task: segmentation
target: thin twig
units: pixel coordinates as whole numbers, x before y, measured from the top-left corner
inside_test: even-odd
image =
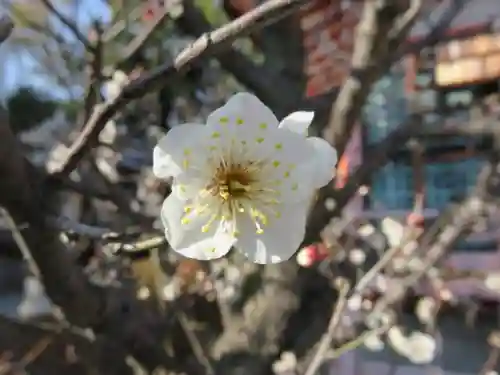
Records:
[[[55,15],[74,35],[84,46],[88,51],[93,52],[94,48],[89,42],[87,38],[84,36],[75,23],[56,8],[53,3],[49,0],[40,0],[47,9]]]
[[[203,365],[208,375],[212,375],[215,373],[211,362],[200,341],[196,335],[189,326],[188,320],[186,316],[182,311],[178,311],[176,314],[180,324],[190,344],[194,354],[199,363]]]
[[[32,274],[40,280],[41,280],[41,274],[37,264],[36,263],[31,254],[31,252],[26,242],[17,225],[12,217],[8,211],[2,207],[0,207],[0,212],[4,218],[8,227],[12,234],[13,238],[22,254],[23,258],[27,263],[30,270]]]
[[[390,65],[384,64],[384,59],[395,54],[389,45],[394,40],[398,43],[406,38],[411,27],[414,23],[422,4],[421,0],[413,0],[410,8],[402,15],[395,3],[390,0],[379,2],[365,2],[363,13],[356,30],[356,40],[351,62],[352,72],[343,85],[332,107],[328,126],[324,132],[324,138],[336,147],[338,153],[342,155],[358,119],[360,110],[369,94],[371,87],[381,75],[390,69]]]
[[[344,207],[357,192],[360,186],[367,181],[370,175],[385,163],[397,144],[403,144],[414,132],[415,124],[420,124],[419,116],[412,116],[397,127],[382,141],[378,145],[359,167],[353,172],[343,188],[336,191],[331,183],[320,191],[319,196],[309,220],[304,244],[312,243],[320,239],[321,233],[333,217],[339,217]],[[452,2],[428,34],[416,43],[408,44],[378,62],[382,66],[389,67],[404,56],[410,54],[417,54],[427,46],[435,45],[454,19],[459,15],[470,0],[457,0]],[[328,199],[334,199],[336,205],[333,210],[327,209],[324,202]],[[351,99],[350,106],[356,105]],[[361,102],[356,115],[364,101]],[[337,126],[332,120],[330,124]],[[345,126],[347,132],[350,126]],[[358,119],[357,114],[354,120]],[[347,121],[343,119],[343,123]]]
[[[399,252],[412,241],[416,240],[415,239],[414,231],[410,230],[411,231],[407,231],[399,244],[386,251],[376,264],[367,272],[363,276],[357,283],[354,288],[354,292],[362,294],[365,290],[371,283],[381,270],[382,271],[392,261],[394,256]]]
[[[114,232],[108,228],[88,225],[80,222],[76,222],[66,217],[47,217],[47,224],[55,229],[66,232],[73,232],[83,236],[88,237],[92,239],[102,239],[107,236],[108,236]]]
[[[126,15],[127,19],[122,19],[118,20],[111,25],[105,32],[103,36],[103,42],[106,44],[112,41],[126,29],[130,22],[134,22],[138,20],[143,14],[143,5],[141,4],[135,8],[129,13]]]
[[[22,368],[24,368],[35,361],[54,341],[54,335],[49,335],[51,336],[46,336],[37,341],[25,355],[21,359],[18,363]]]
[[[328,325],[327,332],[323,336],[320,342],[319,346],[304,375],[314,375],[317,371],[326,355],[333,339],[337,328],[341,322],[341,317],[345,307],[350,286],[348,282],[343,282],[340,288],[338,298],[332,315]]]
[[[161,27],[163,23],[166,19],[169,13],[168,7],[164,7],[161,12],[151,24],[149,24],[147,28],[138,35],[124,48],[123,55],[114,65],[118,67],[127,62],[137,54],[152,35]]]
[[[176,78],[187,68],[201,58],[215,53],[226,46],[231,44],[235,39],[267,25],[271,21],[277,21],[280,16],[284,16],[289,8],[294,8],[299,3],[305,3],[307,0],[272,0],[267,2],[220,28],[202,36],[189,47],[182,51],[175,59],[172,64],[165,64],[147,74],[129,83],[116,98],[97,109],[86,124],[82,132],[71,146],[67,157],[56,171],[56,173],[66,175],[72,171],[83,157],[86,151],[94,146],[97,141],[100,132],[108,121],[120,110],[126,106],[130,101],[141,97],[150,92],[157,90],[169,84],[173,84]]]
[[[11,18],[6,15],[1,15],[0,18],[0,43],[2,43],[9,37],[12,32],[13,28],[14,30],[14,25],[11,19]]]

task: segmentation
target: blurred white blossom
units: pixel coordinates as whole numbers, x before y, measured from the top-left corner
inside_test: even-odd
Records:
[[[404,226],[399,222],[389,217],[385,217],[381,222],[381,229],[387,238],[390,247],[395,247],[400,245],[404,234]]]
[[[394,326],[389,329],[387,335],[388,341],[395,352],[405,357],[410,361],[416,364],[425,364],[433,361],[437,352],[437,344],[435,339],[431,335],[421,332],[413,332],[407,337],[399,326]]]
[[[407,355],[407,351],[408,341],[403,332],[400,326],[393,326],[388,330],[387,335],[388,342],[396,353],[406,357]]]
[[[367,237],[375,233],[375,228],[373,225],[369,224],[364,224],[366,225],[361,226],[358,230],[359,235],[363,237]]]
[[[358,311],[361,309],[363,300],[362,296],[358,294],[355,294],[348,299],[347,303],[347,307],[352,311]]]
[[[162,292],[162,298],[166,301],[174,301],[181,293],[181,284],[178,279],[174,277],[170,282],[163,287]]]
[[[273,371],[277,374],[282,374],[290,372],[296,369],[297,365],[297,359],[294,353],[292,352],[283,352],[280,357],[277,361],[273,363]]]
[[[99,134],[99,141],[106,144],[113,144],[117,136],[118,132],[117,126],[114,120],[109,120],[106,124],[104,128]]]
[[[175,251],[189,258],[208,260],[222,257],[234,246],[253,262],[261,264],[278,263],[289,259],[298,248],[304,236],[307,212],[315,191],[329,182],[334,175],[337,153],[324,139],[307,136],[308,128],[313,119],[313,112],[297,112],[290,114],[280,124],[269,108],[253,95],[246,93],[239,93],[230,98],[227,104],[210,114],[205,125],[191,123],[175,127],[160,140],[153,153],[153,170],[156,176],[164,179],[173,178],[172,193],[164,202],[161,214],[167,240]]]
[[[146,300],[150,298],[151,294],[151,292],[149,288],[145,286],[141,286],[137,291],[137,298],[140,300]]]
[[[495,292],[500,292],[500,272],[490,272],[486,277],[484,282],[486,287],[491,290]]]
[[[52,313],[53,309],[51,301],[47,297],[45,293],[44,287],[37,277],[33,276],[29,276],[24,279],[23,294],[23,299],[17,309],[19,317],[23,319],[28,319],[35,318],[39,316],[48,315]]]
[[[364,263],[366,259],[366,255],[364,251],[361,249],[358,248],[351,250],[348,257],[351,263],[358,266]]]
[[[432,362],[434,360],[437,350],[437,344],[435,339],[431,335],[420,332],[413,332],[408,338],[409,346],[409,350],[408,359],[412,362],[416,364],[424,364]]]
[[[170,17],[175,20],[182,16],[182,15],[184,11],[184,7],[182,3],[182,0],[168,0],[164,3],[167,8]]]
[[[45,163],[45,167],[48,173],[54,173],[61,164],[68,156],[70,151],[69,147],[62,143],[57,143],[48,153],[47,158]]]
[[[433,321],[436,310],[437,304],[434,298],[428,297],[422,297],[418,302],[416,306],[415,312],[420,322],[424,324],[429,324]]]
[[[371,351],[380,351],[384,349],[384,343],[381,339],[379,335],[378,335],[374,332],[370,332],[365,338],[363,343],[365,347]]]
[[[327,210],[332,211],[335,209],[336,205],[336,201],[332,198],[328,198],[327,200],[326,198],[324,205],[325,203],[325,208],[327,208]]]
[[[106,100],[114,100],[120,93],[124,86],[128,84],[129,78],[126,73],[120,70],[116,70],[113,74],[111,79],[105,82],[104,86],[105,90]]]

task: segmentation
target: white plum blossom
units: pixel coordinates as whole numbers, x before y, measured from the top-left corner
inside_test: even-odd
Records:
[[[168,0],[165,2],[165,6],[167,9],[170,17],[175,20],[182,16],[184,12],[184,7],[182,3],[182,0]]]
[[[355,294],[348,299],[347,304],[348,309],[352,311],[358,311],[360,310],[362,306],[363,300],[362,296],[358,294]]]
[[[400,326],[393,326],[388,330],[387,335],[388,342],[391,346],[395,352],[403,356],[407,357],[407,353],[408,341],[402,330]]]
[[[374,332],[370,332],[365,338],[363,342],[364,346],[371,351],[377,352],[383,350],[385,345],[384,344],[379,335]]]
[[[437,344],[435,338],[428,334],[421,332],[413,332],[407,336],[403,333],[402,329],[398,326],[394,326],[389,329],[387,335],[388,341],[394,351],[403,356],[413,363],[418,364],[426,364],[433,361],[437,353]]]
[[[322,138],[307,137],[307,130],[315,115],[311,112],[294,112],[279,122],[271,110],[251,93],[237,93],[226,104],[209,115],[205,125],[189,123],[174,127],[160,140],[153,153],[153,172],[158,178],[167,179],[172,178],[172,192],[163,204],[161,215],[166,237],[173,250],[188,258],[208,260],[224,257],[233,246],[247,256],[249,260],[258,264],[277,263],[287,260],[295,253],[304,237],[307,212],[316,190],[325,185],[332,179],[337,158],[337,152]]]
[[[421,323],[426,324],[431,324],[434,319],[435,312],[437,311],[437,304],[435,299],[430,297],[422,297],[418,302],[416,306],[415,311],[417,317]]]
[[[486,287],[492,291],[496,292],[500,292],[500,272],[489,272],[485,278],[484,282]]]
[[[120,93],[124,87],[128,84],[130,79],[126,73],[120,70],[114,71],[111,79],[105,82],[104,86],[105,90],[106,99],[110,101],[115,99]]]
[[[365,262],[366,258],[366,253],[361,249],[357,248],[350,250],[348,257],[350,262],[355,265],[359,266],[363,264]]]
[[[429,363],[433,361],[436,355],[437,351],[437,343],[434,337],[428,334],[421,332],[414,332],[408,337],[409,347],[408,354],[408,358],[412,363],[419,364],[425,364]]]
[[[272,367],[275,374],[281,374],[296,373],[294,371],[297,367],[297,360],[296,355],[292,352],[283,352],[278,360],[274,362]]]
[[[404,226],[399,222],[389,217],[385,217],[381,222],[381,230],[386,236],[390,247],[396,247],[400,245],[404,235]]]

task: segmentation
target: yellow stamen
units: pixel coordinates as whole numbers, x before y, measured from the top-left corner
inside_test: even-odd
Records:
[[[218,217],[218,215],[217,214],[213,214],[209,219],[207,223],[206,224],[202,226],[201,230],[204,234],[205,233],[209,231],[211,226],[213,223]]]

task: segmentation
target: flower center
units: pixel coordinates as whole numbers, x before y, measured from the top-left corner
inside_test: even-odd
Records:
[[[248,168],[240,164],[226,165],[228,164],[221,163],[215,172],[214,177],[207,189],[213,196],[220,196],[225,201],[232,199],[236,199],[244,197],[248,194],[252,184],[255,180]]]
[[[277,206],[281,203],[279,199],[280,193],[274,186],[268,186],[269,182],[262,174],[271,167],[277,167],[273,164],[269,164],[268,160],[253,160],[235,161],[230,157],[222,158],[215,165],[210,163],[207,167],[212,171],[209,181],[201,191],[193,204],[185,207],[186,216],[192,213],[198,215],[209,210],[206,223],[200,229],[204,233],[208,232],[214,223],[219,222],[224,226],[226,231],[236,238],[239,234],[237,215],[245,215],[250,219],[254,226],[257,234],[262,234],[268,223],[269,215],[278,219],[281,215]],[[183,224],[188,224],[190,220],[187,216],[182,219]],[[214,163],[214,158],[209,161]],[[215,201],[208,198],[213,197]]]

